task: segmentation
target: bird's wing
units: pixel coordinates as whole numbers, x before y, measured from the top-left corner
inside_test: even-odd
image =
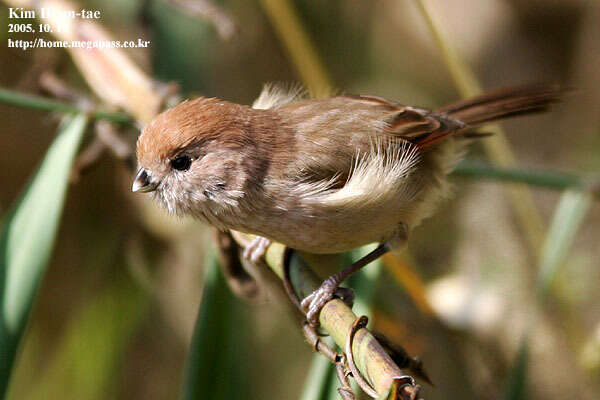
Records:
[[[426,109],[407,106],[395,103],[377,96],[363,95],[345,95],[344,98],[352,102],[361,103],[366,107],[376,107],[382,110],[382,118],[387,124],[386,131],[393,135],[409,142],[421,149],[428,147],[466,128],[468,125],[455,118],[450,117],[444,113],[437,113]]]
[[[303,100],[290,103],[278,108],[282,118],[294,127],[296,139],[289,145],[295,147],[293,171],[288,171],[287,176],[294,176],[295,198],[302,198],[304,202],[330,206],[338,210],[342,208],[366,209],[375,205],[411,198],[414,193],[408,185],[403,185],[419,160],[419,147],[407,139],[411,133],[416,135],[416,127],[424,127],[431,118],[427,116],[417,119],[420,114],[416,111],[398,106],[375,97],[359,96],[338,96],[333,98],[318,100]],[[401,127],[399,115],[405,117],[405,124]],[[441,124],[429,123],[439,128]]]
[[[412,181],[411,174],[421,158],[424,149],[464,128],[465,124],[442,114],[423,109],[396,104],[380,97],[344,95],[322,100],[303,100],[289,103],[278,108],[283,118],[294,126],[297,138],[294,144],[297,161],[292,165],[297,169],[288,175],[300,177],[295,185],[303,195],[297,194],[306,201],[330,206],[336,209],[376,209],[378,205],[397,204],[410,201],[418,191],[421,183]]]

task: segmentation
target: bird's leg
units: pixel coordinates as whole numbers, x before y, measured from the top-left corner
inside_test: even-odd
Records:
[[[306,311],[306,316],[308,321],[313,327],[317,327],[319,324],[318,318],[321,310],[326,303],[333,298],[340,289],[339,285],[350,276],[371,262],[377,259],[390,250],[388,243],[382,243],[374,250],[349,266],[326,279],[317,290],[302,300],[301,305],[302,309]]]
[[[244,258],[253,262],[257,262],[261,257],[263,257],[271,243],[271,240],[261,236],[257,236],[245,247],[243,255]]]
[[[344,359],[343,355],[336,352],[324,342],[320,339],[320,335],[315,327],[310,325],[307,320],[302,323],[302,330],[306,340],[315,351],[323,355],[333,363],[338,365],[344,363]],[[302,311],[299,300],[290,280],[290,260],[293,250],[289,247],[285,249],[283,264],[283,274],[282,279],[284,288],[288,296],[294,305],[297,306],[300,311]]]
[[[396,232],[392,237],[380,245],[375,249],[354,263],[326,279],[319,288],[300,302],[301,307],[306,313],[307,320],[312,327],[319,327],[319,314],[324,305],[335,296],[341,297],[346,303],[348,298],[354,299],[353,292],[349,289],[338,286],[350,276],[371,262],[377,259],[389,251],[399,249],[406,243],[408,236],[408,227],[405,223],[400,223]],[[348,292],[352,293],[349,296]]]

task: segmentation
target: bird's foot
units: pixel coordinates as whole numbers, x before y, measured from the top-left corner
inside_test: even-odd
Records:
[[[315,328],[319,326],[319,317],[321,310],[325,305],[328,302],[334,298],[340,298],[350,307],[352,307],[354,299],[354,291],[348,288],[340,287],[340,283],[336,276],[334,276],[327,278],[318,289],[302,300],[300,304],[302,310],[306,312],[306,317],[309,324]]]
[[[256,236],[244,249],[243,257],[247,260],[249,260],[255,263],[262,257],[263,257],[271,243],[270,239],[260,236]]]

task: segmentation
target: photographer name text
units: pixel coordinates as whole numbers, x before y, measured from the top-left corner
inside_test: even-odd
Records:
[[[38,18],[42,19],[64,17],[75,19],[75,18],[88,19],[101,19],[101,12],[98,10],[89,10],[85,9],[75,10],[57,10],[50,8],[41,8],[38,10],[29,10],[22,8],[9,8],[9,19],[33,19]]]

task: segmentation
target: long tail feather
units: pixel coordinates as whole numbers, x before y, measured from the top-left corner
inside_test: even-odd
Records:
[[[494,121],[519,115],[537,113],[546,111],[550,105],[559,101],[565,91],[557,85],[548,85],[539,84],[496,90],[475,98],[451,104],[434,111],[459,120],[467,124],[467,129]]]

